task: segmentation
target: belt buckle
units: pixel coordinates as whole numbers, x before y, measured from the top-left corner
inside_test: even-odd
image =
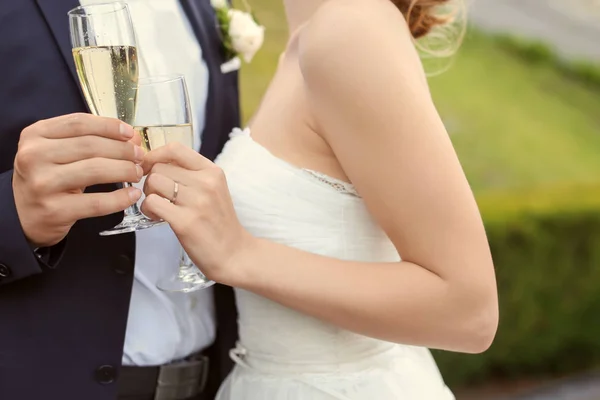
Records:
[[[187,361],[165,365],[160,367],[154,400],[178,400],[187,399],[198,395],[204,391],[207,382],[209,369],[209,358],[200,354]]]

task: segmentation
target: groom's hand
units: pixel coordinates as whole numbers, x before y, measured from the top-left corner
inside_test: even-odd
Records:
[[[86,187],[98,184],[125,182],[138,182],[142,176],[142,168],[138,165],[143,159],[144,152],[135,144],[133,128],[119,120],[84,114],[71,114],[37,122],[22,131],[14,164],[13,189],[17,212],[25,235],[32,244],[41,247],[54,245],[62,240],[76,221],[85,218],[106,215],[123,210],[137,201],[141,195],[141,191],[135,188],[121,189],[108,193],[83,193]]]

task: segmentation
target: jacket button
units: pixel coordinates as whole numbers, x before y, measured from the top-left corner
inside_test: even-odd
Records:
[[[134,267],[134,261],[128,256],[123,254],[118,256],[118,257],[115,261],[113,266],[113,270],[118,274],[123,275],[133,273]]]
[[[12,274],[12,273],[11,269],[7,266],[3,264],[0,264],[0,279],[9,278]]]
[[[95,378],[97,382],[104,385],[113,383],[116,380],[117,374],[116,368],[110,365],[104,365],[97,368],[95,372]]]

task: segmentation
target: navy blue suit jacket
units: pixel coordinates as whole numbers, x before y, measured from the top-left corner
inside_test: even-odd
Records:
[[[78,0],[1,0],[0,5],[0,400],[60,399],[65,400],[111,400],[116,398],[119,366],[121,361],[133,276],[135,236],[131,234],[102,238],[97,233],[120,222],[123,213],[80,221],[75,224],[65,241],[51,249],[48,259],[36,258],[22,231],[14,203],[12,188],[12,169],[20,133],[27,126],[41,119],[87,110],[76,79],[69,40],[67,11],[78,4]],[[210,0],[181,0],[201,46],[210,72],[210,79],[202,153],[212,159],[219,153],[233,127],[239,125],[239,105],[236,73],[222,74],[218,68],[224,60]],[[230,369],[226,351],[233,346],[237,333],[233,294],[229,288],[217,286],[215,290],[218,324],[217,341],[213,348],[211,379],[214,389]],[[115,190],[111,184],[87,189],[91,191]]]

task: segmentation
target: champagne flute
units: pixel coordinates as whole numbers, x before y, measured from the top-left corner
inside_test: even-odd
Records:
[[[77,7],[68,12],[72,45],[72,51],[77,72],[84,96],[92,114],[102,116],[116,118],[133,126],[136,111],[138,80],[138,57],[133,26],[127,4],[120,2],[113,2]],[[160,221],[152,221],[141,213],[136,203],[125,210],[122,222],[110,229],[99,233],[103,236],[132,232],[164,223]],[[131,183],[122,183],[122,187],[130,187]]]
[[[147,152],[169,143],[178,142],[193,149],[194,134],[188,94],[184,77],[180,75],[166,75],[139,79],[138,102],[134,129],[142,137],[142,146]],[[194,264],[182,247],[180,255],[179,273],[158,281],[156,286],[161,290],[168,292],[182,292],[187,293],[212,286],[214,282],[208,279]]]

